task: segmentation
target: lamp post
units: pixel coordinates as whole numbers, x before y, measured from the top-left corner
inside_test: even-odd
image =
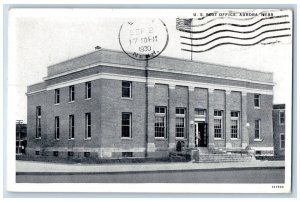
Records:
[[[23,120],[18,120],[16,121],[19,129],[18,132],[18,151],[17,152],[18,154],[22,152],[20,152],[21,144],[21,125],[23,122]]]

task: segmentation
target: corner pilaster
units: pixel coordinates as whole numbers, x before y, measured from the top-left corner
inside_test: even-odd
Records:
[[[147,87],[148,93],[148,102],[146,107],[148,108],[147,121],[147,142],[147,146],[146,144],[147,150],[147,155],[149,155],[149,153],[155,152],[154,135],[154,115],[155,111],[154,102],[154,83],[148,83],[146,87]]]
[[[231,115],[230,104],[231,100],[230,99],[231,91],[227,90],[225,92],[225,145],[226,149],[228,149],[232,148],[231,137]]]
[[[247,92],[242,92],[241,98],[242,96],[241,102],[242,100],[241,105],[242,105],[241,108],[241,129],[242,135],[241,133],[242,144],[242,148],[246,148],[249,144],[249,139],[247,125]]]
[[[188,147],[190,148],[194,148],[195,146],[195,140],[194,121],[194,117],[195,99],[195,95],[194,91],[195,87],[193,86],[189,86],[189,94],[188,99],[189,97],[188,104],[189,108],[188,115],[188,120],[187,124],[188,130]]]
[[[214,89],[209,88],[208,91],[208,129],[209,127],[208,133],[209,131],[208,138],[208,147],[210,148],[214,148],[214,123],[214,101],[213,97]]]

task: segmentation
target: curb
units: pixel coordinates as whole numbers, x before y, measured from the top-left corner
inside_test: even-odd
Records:
[[[285,166],[267,166],[265,167],[237,167],[217,168],[206,168],[200,169],[202,168],[188,169],[176,169],[148,170],[125,171],[111,171],[97,172],[99,171],[93,172],[94,171],[88,172],[39,172],[16,172],[16,175],[81,175],[88,174],[92,175],[99,174],[113,174],[132,173],[141,173],[160,172],[182,172],[201,171],[214,171],[243,170],[254,170],[273,169],[271,170],[278,169],[285,169]]]

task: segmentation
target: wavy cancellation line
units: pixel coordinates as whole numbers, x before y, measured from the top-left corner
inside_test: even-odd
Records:
[[[193,31],[180,29],[179,31],[195,34],[199,33],[203,33],[207,31],[216,27],[218,27],[222,26],[227,25],[235,27],[250,27],[256,24],[265,20],[271,19],[270,18],[264,18],[262,19],[261,19],[251,24],[244,25],[229,23],[222,23],[216,24],[204,30],[200,31]],[[288,15],[285,15],[281,16],[276,16],[273,18],[272,19],[276,19],[286,17],[288,17]]]
[[[252,33],[256,31],[262,29],[260,28],[276,25],[288,24],[291,23],[287,21],[285,22],[271,23],[262,25],[259,27],[253,30],[247,31],[240,31],[228,29],[220,30],[214,32],[207,35],[203,37],[195,37],[197,38],[192,37],[180,36],[180,38],[182,38],[192,40],[201,40],[209,37],[218,33],[225,32],[237,33],[244,34]],[[193,32],[192,34],[194,34]]]
[[[287,35],[282,35],[266,37],[254,43],[245,44],[241,44],[237,43],[227,42],[221,43],[204,50],[196,51],[198,50],[186,49],[182,48],[181,50],[189,52],[198,53],[205,52],[213,49],[220,46],[226,45],[230,45],[245,46],[251,46],[256,45],[268,39],[272,39],[286,37],[292,36],[289,34],[285,34]]]
[[[228,36],[224,36],[218,37],[207,42],[202,44],[194,44],[181,42],[181,44],[186,45],[193,46],[195,47],[208,45],[208,44],[218,40],[226,38],[231,39],[247,40],[251,40],[256,38],[264,34],[273,32],[284,31],[290,30],[290,28],[282,28],[284,29],[279,29],[267,30],[260,33],[252,37],[238,37]]]
[[[249,18],[233,17],[215,17],[215,18],[210,20],[206,22],[201,24],[193,25],[191,26],[194,27],[202,26],[206,24],[207,24],[216,20],[224,19],[235,20],[245,21],[255,19],[253,18],[262,17],[260,16],[254,16]],[[260,14],[264,13],[268,13],[273,12],[271,13],[278,12],[282,12],[282,10],[278,10],[272,11],[272,10],[270,11],[263,11],[258,13]],[[202,21],[206,18],[211,17],[213,16],[206,16],[204,17],[198,18],[194,18],[195,20]],[[228,11],[230,13],[255,13],[252,11],[244,12]],[[217,12],[215,13],[220,13],[218,12]]]

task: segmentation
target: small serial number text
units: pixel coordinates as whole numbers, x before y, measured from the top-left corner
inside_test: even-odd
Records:
[[[285,187],[282,185],[272,185],[272,188],[275,189],[281,189]]]

